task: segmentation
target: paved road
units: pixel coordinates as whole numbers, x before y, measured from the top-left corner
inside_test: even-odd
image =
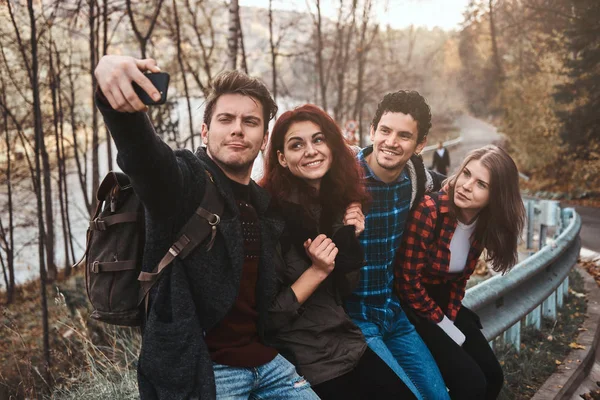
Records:
[[[577,213],[582,217],[582,226],[580,234],[582,242],[582,247],[600,253],[600,208],[577,206],[575,208]]]

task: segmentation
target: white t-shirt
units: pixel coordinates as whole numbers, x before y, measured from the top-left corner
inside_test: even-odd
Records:
[[[477,219],[467,226],[459,221],[450,243],[450,247],[451,256],[449,266],[449,272],[456,273],[462,272],[465,268],[471,244],[471,236],[474,231],[476,225]]]
[[[445,148],[441,148],[443,149],[436,149],[436,151],[440,157],[443,157],[445,150]]]

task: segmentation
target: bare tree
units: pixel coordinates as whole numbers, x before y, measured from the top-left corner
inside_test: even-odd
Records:
[[[6,304],[11,304],[14,299],[15,280],[14,263],[14,210],[13,205],[12,178],[11,144],[10,140],[7,110],[3,106],[3,125],[6,150],[6,160],[7,158],[6,168],[7,201],[8,211],[8,232],[6,232],[0,220],[0,238],[3,243],[2,247],[6,254],[6,266],[2,260],[3,273],[5,280],[7,297]],[[0,75],[0,95],[2,98],[2,104],[7,104],[4,79]],[[6,267],[8,272],[8,276],[6,275]]]
[[[504,77],[504,74],[498,49],[496,28],[495,23],[494,17],[493,0],[488,0],[489,9],[489,13],[490,31],[492,46],[492,51],[494,63],[496,70],[498,84],[501,85]]]
[[[354,110],[354,119],[358,120],[359,138],[359,143],[362,144],[364,132],[363,129],[363,107],[365,102],[364,95],[364,79],[368,52],[378,32],[378,27],[376,24],[369,35],[369,23],[372,6],[372,0],[365,0],[363,7],[362,19],[361,23],[360,38],[357,49],[357,79],[356,94]]]
[[[91,96],[91,104],[94,104],[96,84],[97,84],[94,72],[94,70],[98,61],[99,45],[98,37],[99,33],[98,20],[98,5],[97,0],[88,0],[89,45],[90,59],[89,71],[91,78],[92,85]],[[99,156],[98,152],[99,142],[98,111],[96,107],[92,106],[92,194],[92,201],[91,206],[88,210],[91,215],[96,205],[96,198],[95,194],[99,186]]]
[[[177,54],[177,58],[184,86],[184,92],[186,97],[186,101],[188,114],[188,119],[190,138],[192,149],[195,149],[194,136],[194,130],[190,96],[184,63],[182,53],[181,43],[182,43],[180,23],[177,6],[177,1],[173,0],[173,4],[174,32],[172,32],[175,39]]]
[[[21,38],[19,26],[11,5],[7,2],[10,19],[17,39],[18,50],[22,58],[25,70],[27,74],[29,87],[32,92],[33,101],[32,105],[34,117],[34,134],[39,136],[38,150],[43,164],[43,169],[37,177],[41,179],[43,175],[44,195],[44,201],[40,208],[39,212],[43,213],[45,209],[46,226],[48,230],[44,235],[44,243],[46,247],[46,263],[43,265],[48,268],[48,280],[55,280],[57,273],[54,261],[54,231],[52,199],[52,194],[49,159],[44,140],[44,135],[42,123],[41,107],[39,99],[39,78],[37,74],[38,63],[37,40],[33,33],[35,25],[30,26],[31,31],[32,29],[31,47],[28,49],[25,43]],[[36,22],[31,20],[34,16],[33,5],[28,1],[27,8],[30,15],[30,23],[33,24]],[[30,56],[28,56],[28,50],[30,51]]]
[[[145,34],[142,34],[139,28],[133,13],[132,4],[131,0],[126,0],[126,5],[127,13],[131,22],[131,26],[136,38],[139,42],[141,54],[141,58],[146,59],[147,44],[151,36],[157,21],[164,0],[156,0],[154,13],[149,19],[149,26]]]
[[[318,77],[321,105],[324,110],[327,110],[327,83],[325,77],[324,57],[322,24],[321,5],[321,0],[315,0],[316,10],[316,15],[313,16],[313,22],[315,30],[315,35],[316,47],[315,52],[317,75]]]
[[[241,67],[243,71],[247,74],[248,74],[248,70],[246,54],[244,42],[244,39],[242,27],[239,13],[238,9],[237,20],[238,33],[239,43],[239,47],[241,51],[242,60],[241,61]]]
[[[212,78],[212,68],[211,63],[215,46],[215,30],[212,24],[212,15],[207,14],[206,5],[201,1],[196,3],[195,7],[192,7],[190,0],[185,0],[185,5],[191,20],[193,30],[197,43],[201,50],[200,63],[203,68],[196,68],[192,67],[189,60],[184,57],[188,71],[192,76],[205,97],[208,95],[208,85]],[[204,18],[204,23],[199,23],[198,18],[201,14]],[[208,45],[204,38],[206,31],[208,31]],[[200,76],[200,70],[204,72],[205,78]]]
[[[272,82],[272,88],[273,96],[276,101],[277,98],[277,65],[276,67],[277,59],[277,54],[276,50],[273,29],[273,17],[272,0],[269,0],[268,16],[269,22],[269,42],[271,54],[271,60]]]
[[[42,314],[43,334],[44,374],[47,382],[50,382],[50,376],[49,372],[50,364],[49,334],[48,313],[46,290],[46,271],[44,259],[44,245],[45,237],[44,220],[42,212],[41,176],[42,172],[40,164],[40,159],[46,151],[45,147],[42,124],[42,117],[40,101],[38,67],[38,42],[35,13],[32,0],[28,0],[27,3],[31,33],[30,32],[31,70],[31,86],[33,98],[34,127],[35,135],[35,159],[37,184],[35,185],[36,189],[36,196],[38,209],[37,213],[38,217],[39,241],[38,252],[39,250],[39,264]],[[49,207],[49,201],[46,205],[46,211]],[[52,224],[52,219],[46,221]]]
[[[350,23],[343,22],[349,18],[343,13],[344,5],[344,0],[340,0],[338,19],[336,25],[336,42],[338,50],[335,57],[336,84],[337,100],[334,109],[334,119],[340,124],[344,116],[344,106],[346,103],[346,94],[345,90],[350,58],[350,46],[355,29],[356,21],[357,0],[352,0],[350,8]]]
[[[102,54],[106,55],[107,53],[110,40],[109,41],[108,32],[109,21],[108,4],[109,0],[103,0],[102,19],[103,33],[103,37]],[[108,170],[111,171],[113,170],[112,139],[110,133],[106,128],[105,130],[105,137],[107,150],[107,154]]]
[[[229,7],[229,24],[228,47],[228,61],[229,59],[228,67],[233,70],[237,69],[237,59],[239,39],[239,5],[238,0],[230,0]]]
[[[55,69],[55,63],[53,57],[53,51],[54,43],[51,37],[48,54],[49,58],[49,72],[48,77],[50,81],[50,87],[52,102],[52,107],[53,113],[52,117],[55,139],[55,147],[58,172],[58,185],[59,203],[62,226],[63,239],[65,262],[64,267],[66,276],[70,275],[71,261],[70,263],[69,245],[70,241],[66,217],[67,213],[65,201],[64,197],[65,193],[63,187],[66,182],[66,172],[64,156],[61,150],[62,112],[59,108],[58,99],[60,96],[60,70]]]

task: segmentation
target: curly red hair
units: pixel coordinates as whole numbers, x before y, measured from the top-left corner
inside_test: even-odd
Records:
[[[306,104],[284,113],[277,119],[274,126],[265,158],[264,175],[259,184],[263,187],[276,199],[288,199],[294,190],[298,190],[302,200],[317,199],[324,208],[332,210],[343,210],[352,202],[361,202],[364,210],[370,199],[362,182],[363,174],[356,160],[353,152],[345,141],[340,129],[332,118],[324,111],[315,105],[311,104]],[[288,169],[281,166],[278,160],[277,151],[283,151],[284,137],[293,123],[308,121],[319,126],[332,153],[332,163],[329,170],[322,180],[319,194],[303,180],[293,175]]]

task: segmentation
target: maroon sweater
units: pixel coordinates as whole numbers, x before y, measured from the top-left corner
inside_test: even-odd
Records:
[[[274,348],[268,347],[260,343],[257,329],[258,313],[256,309],[256,298],[255,293],[258,274],[258,266],[261,246],[257,212],[250,203],[248,186],[231,181],[231,185],[239,208],[244,240],[244,262],[239,291],[234,305],[225,318],[206,334],[205,340],[207,344],[213,361],[220,364],[237,367],[256,367],[270,362],[278,353]]]

